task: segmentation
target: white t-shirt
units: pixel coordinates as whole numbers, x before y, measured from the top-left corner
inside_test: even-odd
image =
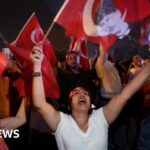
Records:
[[[55,133],[54,133],[57,143],[59,150],[107,150],[107,146],[108,140],[107,142],[108,136],[108,125],[104,116],[102,107],[101,109],[95,110],[94,110],[89,118],[88,129],[85,133],[82,131],[80,129],[77,125],[75,121],[72,117],[71,115],[68,115],[61,112],[60,114],[61,116],[61,120]]]

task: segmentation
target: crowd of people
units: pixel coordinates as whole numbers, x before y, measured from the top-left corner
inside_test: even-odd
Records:
[[[78,59],[79,56],[77,52],[71,51],[66,54],[66,59],[64,65],[56,65],[55,72],[60,90],[60,98],[56,100],[46,97],[45,95],[41,71],[44,54],[43,55],[42,45],[37,45],[31,50],[30,58],[33,64],[32,85],[32,95],[20,97],[14,84],[17,79],[23,74],[23,70],[17,62],[14,57],[9,58],[2,54],[0,56],[1,71],[0,84],[1,88],[0,99],[0,125],[0,129],[7,130],[15,129],[19,128],[20,132],[20,138],[18,139],[0,138],[0,150],[15,149],[21,149],[22,146],[28,149],[35,149],[36,147],[45,145],[43,149],[78,150],[82,149],[123,150],[143,150],[143,146],[148,149],[150,147],[149,140],[146,135],[148,134],[149,120],[150,94],[149,90],[150,80],[150,62],[149,58],[143,58],[137,54],[133,56],[132,60],[128,63],[121,63],[117,64],[110,54],[104,51],[102,45],[99,46],[99,55],[92,66],[94,67],[86,71],[81,68]]]

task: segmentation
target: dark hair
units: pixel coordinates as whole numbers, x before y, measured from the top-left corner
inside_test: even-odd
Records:
[[[72,94],[70,97],[70,94],[73,90],[77,88],[76,86],[75,88],[74,88],[71,90],[70,90],[68,98],[69,97],[68,99],[68,103],[67,110],[68,114],[71,114],[72,112],[71,106],[72,98]],[[90,100],[90,104],[91,102],[91,92],[87,89],[83,87],[79,87],[81,88],[88,92],[89,94]],[[88,114],[91,114],[93,109],[91,108],[90,107]]]
[[[113,2],[112,4],[112,0],[106,0],[108,1],[99,2],[99,4],[97,6],[94,17],[94,22],[95,24],[99,24],[100,21],[107,15],[111,13],[116,11],[116,7],[115,9]]]

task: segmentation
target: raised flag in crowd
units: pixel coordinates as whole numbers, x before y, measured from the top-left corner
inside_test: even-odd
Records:
[[[77,52],[79,56],[79,61],[78,59],[81,68],[84,70],[88,70],[90,66],[89,65],[88,48],[87,50],[87,40],[85,39],[77,39],[76,37],[72,36],[71,39],[70,48],[69,46],[69,51],[73,51]]]
[[[66,35],[73,35],[77,37],[77,39],[84,38],[82,37],[87,38],[93,42],[98,44],[101,43],[106,50],[109,47],[114,43],[116,38],[117,38],[121,39],[129,34],[131,29],[130,28],[130,23],[134,23],[142,20],[146,17],[150,15],[150,4],[149,0],[138,0],[134,1],[130,0],[86,0],[77,1],[71,0],[66,0],[62,6],[58,13],[54,19],[54,22],[58,23],[59,25],[63,26],[66,32]]]
[[[10,44],[8,44],[8,46],[12,51],[13,53],[20,62],[23,68],[23,79],[25,82],[26,95],[27,95],[31,96],[31,92],[32,74],[32,64],[29,57],[31,51],[34,45],[35,45],[42,41],[44,37],[44,34],[36,16],[35,13],[33,13],[26,23],[21,31],[15,41]],[[50,43],[48,39],[46,39],[43,43],[43,52],[45,56],[42,65],[42,74],[44,86],[45,94],[46,96],[51,98],[54,99],[58,99],[59,97],[59,88],[55,75],[53,68],[53,67],[57,61],[55,54]]]

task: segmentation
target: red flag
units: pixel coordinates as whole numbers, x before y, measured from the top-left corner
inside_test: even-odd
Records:
[[[86,40],[82,40],[81,42],[81,46],[80,59],[81,68],[85,69],[83,70],[88,70],[90,66],[89,65],[89,60],[87,46],[87,41]]]
[[[67,51],[72,51],[74,47],[77,40],[78,39],[74,36],[71,36],[71,44],[70,42],[69,50]]]
[[[0,52],[0,76],[1,76],[6,67],[7,63],[8,65],[8,61],[7,57]]]
[[[32,69],[32,64],[29,58],[29,56],[28,49],[19,48],[12,45],[8,45],[8,47],[9,47],[20,62],[23,67],[23,73],[22,77],[24,81],[25,85],[24,86],[25,90],[25,94],[22,89],[21,87],[20,89],[20,85],[22,88],[22,84],[19,83],[21,82],[16,82],[16,87],[19,87],[19,94],[21,96],[31,96],[31,92],[32,74],[33,70]],[[46,96],[54,99],[58,99],[59,97],[59,87],[55,77],[55,75],[53,71],[52,66],[50,62],[46,56],[45,55],[42,65],[43,81],[45,93]],[[23,53],[24,55],[24,56],[22,55]],[[21,95],[24,94],[26,95]]]
[[[117,34],[118,38],[122,38],[129,33],[130,29],[129,28],[128,23],[133,23],[133,22],[141,20],[147,16],[150,15],[150,2],[147,0],[138,0],[134,1],[130,0],[86,0],[77,1],[71,0],[66,0],[58,13],[55,18],[54,21],[64,27],[66,31],[66,35],[73,35],[77,37],[77,39],[80,39],[81,37],[85,37],[94,42],[98,44],[100,43],[103,44],[103,47],[106,48],[110,47],[114,42]],[[107,7],[106,3],[113,5],[114,9],[114,11],[110,10],[113,16],[111,20],[113,20],[113,25],[111,21],[108,25],[106,22],[106,27],[108,31],[103,30],[102,26],[103,24],[99,25],[95,25],[94,21],[94,15],[97,9],[98,3],[100,3],[100,8],[103,15],[108,15],[109,7]],[[108,21],[109,17],[104,21]],[[91,29],[91,26],[95,26],[93,27]],[[101,6],[105,6],[105,8]],[[119,18],[119,23],[118,21]],[[110,25],[109,27],[107,26]],[[116,27],[114,26],[117,25]],[[111,32],[109,31],[112,30]]]
[[[79,60],[80,66],[82,69],[87,70],[89,69],[89,61],[87,47],[87,41],[85,39],[81,39],[77,40],[76,37],[72,37],[72,39],[70,45],[69,51],[74,51],[78,53],[80,58]]]
[[[36,13],[33,13],[24,26],[16,39],[13,43],[16,47],[25,48],[23,49],[28,49],[30,51],[33,47],[33,46],[37,44],[41,41],[43,40],[44,36],[44,34],[41,27],[35,14]],[[52,63],[53,64],[55,64],[57,61],[55,54],[50,43],[48,39],[46,39],[43,44],[43,49],[44,53],[49,59]]]
[[[32,65],[29,55],[34,45],[38,44],[39,42],[43,40],[44,36],[43,32],[37,19],[35,13],[33,13],[21,31],[17,38],[13,43],[9,44],[8,45],[8,46],[12,51],[16,57],[20,62],[23,67],[23,77],[25,84],[26,94],[29,96],[31,96],[31,92],[32,74],[33,70],[32,69]],[[42,69],[43,79],[45,94],[46,96],[54,99],[58,99],[59,97],[59,87],[55,77],[55,75],[53,71],[52,65],[54,65],[57,60],[54,52],[53,51],[49,41],[46,39],[43,44],[43,52],[45,56],[42,65]]]

